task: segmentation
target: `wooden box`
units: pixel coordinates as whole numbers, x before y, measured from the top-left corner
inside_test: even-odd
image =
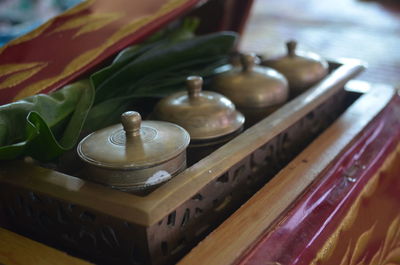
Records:
[[[8,227],[39,240],[95,262],[114,264],[161,264],[175,262],[270,180],[323,131],[333,123],[361,94],[344,90],[345,84],[365,68],[357,60],[345,60],[331,63],[329,76],[316,85],[208,156],[187,169],[167,183],[145,196],[139,196],[115,190],[49,169],[33,165],[24,161],[1,162],[0,171],[0,205]],[[129,44],[139,41],[166,23],[183,15],[190,9],[205,1],[170,1],[162,6],[160,1],[153,0],[140,12],[148,12],[146,17],[124,17],[116,19],[106,31],[100,34],[95,29],[85,45],[81,42],[77,57],[59,56],[62,60],[57,63],[58,70],[51,68],[51,62],[20,69],[16,72],[39,68],[38,76],[32,75],[1,91],[3,102],[39,92],[49,92],[88,72],[117,51]],[[78,24],[80,16],[90,20],[97,16],[104,16],[104,10],[115,8],[123,9],[123,5],[112,7],[105,1],[87,1],[62,15],[28,35],[16,40],[6,47],[0,55],[0,62],[6,65],[21,57],[31,63],[30,53],[15,57],[19,49],[51,41],[62,23],[70,26],[63,35],[71,45],[81,36],[78,30],[85,30],[84,23]],[[213,10],[219,13],[226,11],[225,15],[208,25],[203,25],[207,30],[232,29],[240,32],[247,12],[240,16],[240,10],[248,10],[252,1],[223,1],[213,0],[196,11]],[[46,50],[41,56],[54,56],[64,54],[54,48],[53,54]],[[99,38],[105,42],[93,43],[93,38]],[[117,28],[125,22],[123,30]],[[121,4],[128,5],[126,1],[120,0]]]

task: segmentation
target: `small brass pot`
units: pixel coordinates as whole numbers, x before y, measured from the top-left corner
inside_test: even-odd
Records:
[[[246,128],[264,118],[278,108],[287,101],[288,95],[288,83],[285,77],[274,69],[257,65],[258,58],[253,54],[243,54],[241,57],[241,65],[233,64],[224,66],[219,69],[219,74],[213,79],[213,88],[233,101],[236,106],[246,117]]]
[[[244,122],[244,116],[236,110],[235,106],[229,99],[218,93],[210,91],[202,91],[203,79],[198,76],[191,76],[187,78],[187,86],[188,90],[173,94],[163,99],[156,104],[152,117],[156,119],[171,122],[179,125],[186,129],[190,135],[191,141],[188,150],[188,161],[191,165],[213,151],[219,146],[230,140],[242,130]]]
[[[186,168],[186,148],[190,141],[190,137],[186,130],[179,126],[171,123],[158,121],[141,121],[141,117],[139,113],[131,111],[122,114],[121,119],[122,123],[102,129],[91,134],[84,138],[79,144],[77,150],[79,157],[87,164],[82,174],[84,178],[124,191],[142,194],[153,189],[171,178]]]
[[[328,73],[328,65],[327,61],[317,54],[310,52],[296,51],[297,42],[293,41],[286,42],[287,50],[287,54],[283,56],[280,56],[262,61],[262,65],[264,65],[275,69],[284,75],[287,79],[289,83],[290,97],[292,98],[300,94],[324,78]]]

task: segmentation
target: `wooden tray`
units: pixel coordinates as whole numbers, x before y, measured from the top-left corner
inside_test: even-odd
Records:
[[[266,183],[338,117],[356,98],[356,94],[346,92],[343,88],[346,83],[364,69],[362,64],[354,59],[331,64],[331,72],[324,80],[241,134],[148,195],[138,196],[118,191],[58,172],[21,161],[2,163],[0,169],[0,205],[3,209],[8,224],[13,224],[11,228],[52,245],[71,251],[76,254],[98,262],[114,264],[159,264],[176,261]]]

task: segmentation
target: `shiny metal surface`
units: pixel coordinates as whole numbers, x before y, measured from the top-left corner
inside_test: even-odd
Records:
[[[324,78],[328,73],[328,65],[327,61],[317,54],[310,52],[296,51],[297,42],[293,41],[289,41],[286,43],[287,47],[287,53],[286,55],[268,59],[263,61],[262,64],[277,70],[285,76],[289,83],[289,87],[291,96],[295,96],[301,93]]]
[[[263,108],[273,106],[285,102],[287,98],[287,81],[280,73],[270,68],[260,66],[255,64],[256,57],[252,54],[247,54],[242,56],[242,66],[225,68],[228,70],[219,74],[215,79],[213,85],[216,90],[231,99],[238,108],[243,107]]]
[[[202,91],[203,79],[198,76],[191,76],[187,78],[187,85],[188,91],[179,92],[163,99],[156,105],[153,115],[156,119],[167,121],[180,125],[188,131],[192,141],[209,140],[225,136],[238,130],[244,125],[244,116],[234,108],[235,106],[229,99],[222,95],[211,91]]]
[[[121,119],[122,123],[105,128],[89,135],[79,143],[77,151],[81,159],[88,164],[84,175],[91,180],[115,187],[119,187],[125,189],[141,189],[158,184],[170,178],[186,165],[185,160],[186,156],[185,151],[190,141],[189,135],[184,129],[177,125],[166,122],[156,121],[142,121],[139,113],[132,111],[122,113]]]
[[[285,77],[274,69],[267,67],[257,65],[257,57],[253,54],[244,54],[241,58],[241,66],[232,66],[234,65],[225,66],[225,69],[221,69],[221,73],[214,79],[213,86],[216,90],[231,99],[241,112],[245,114],[247,118],[252,119],[256,116],[260,116],[258,120],[264,117],[277,107],[284,103],[288,97],[288,83]]]

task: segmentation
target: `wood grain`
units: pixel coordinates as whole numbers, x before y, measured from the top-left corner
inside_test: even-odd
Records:
[[[0,227],[0,264],[5,265],[55,265],[53,264],[62,265],[89,265],[90,263],[84,261],[70,256],[60,251],[54,249],[4,229]]]

